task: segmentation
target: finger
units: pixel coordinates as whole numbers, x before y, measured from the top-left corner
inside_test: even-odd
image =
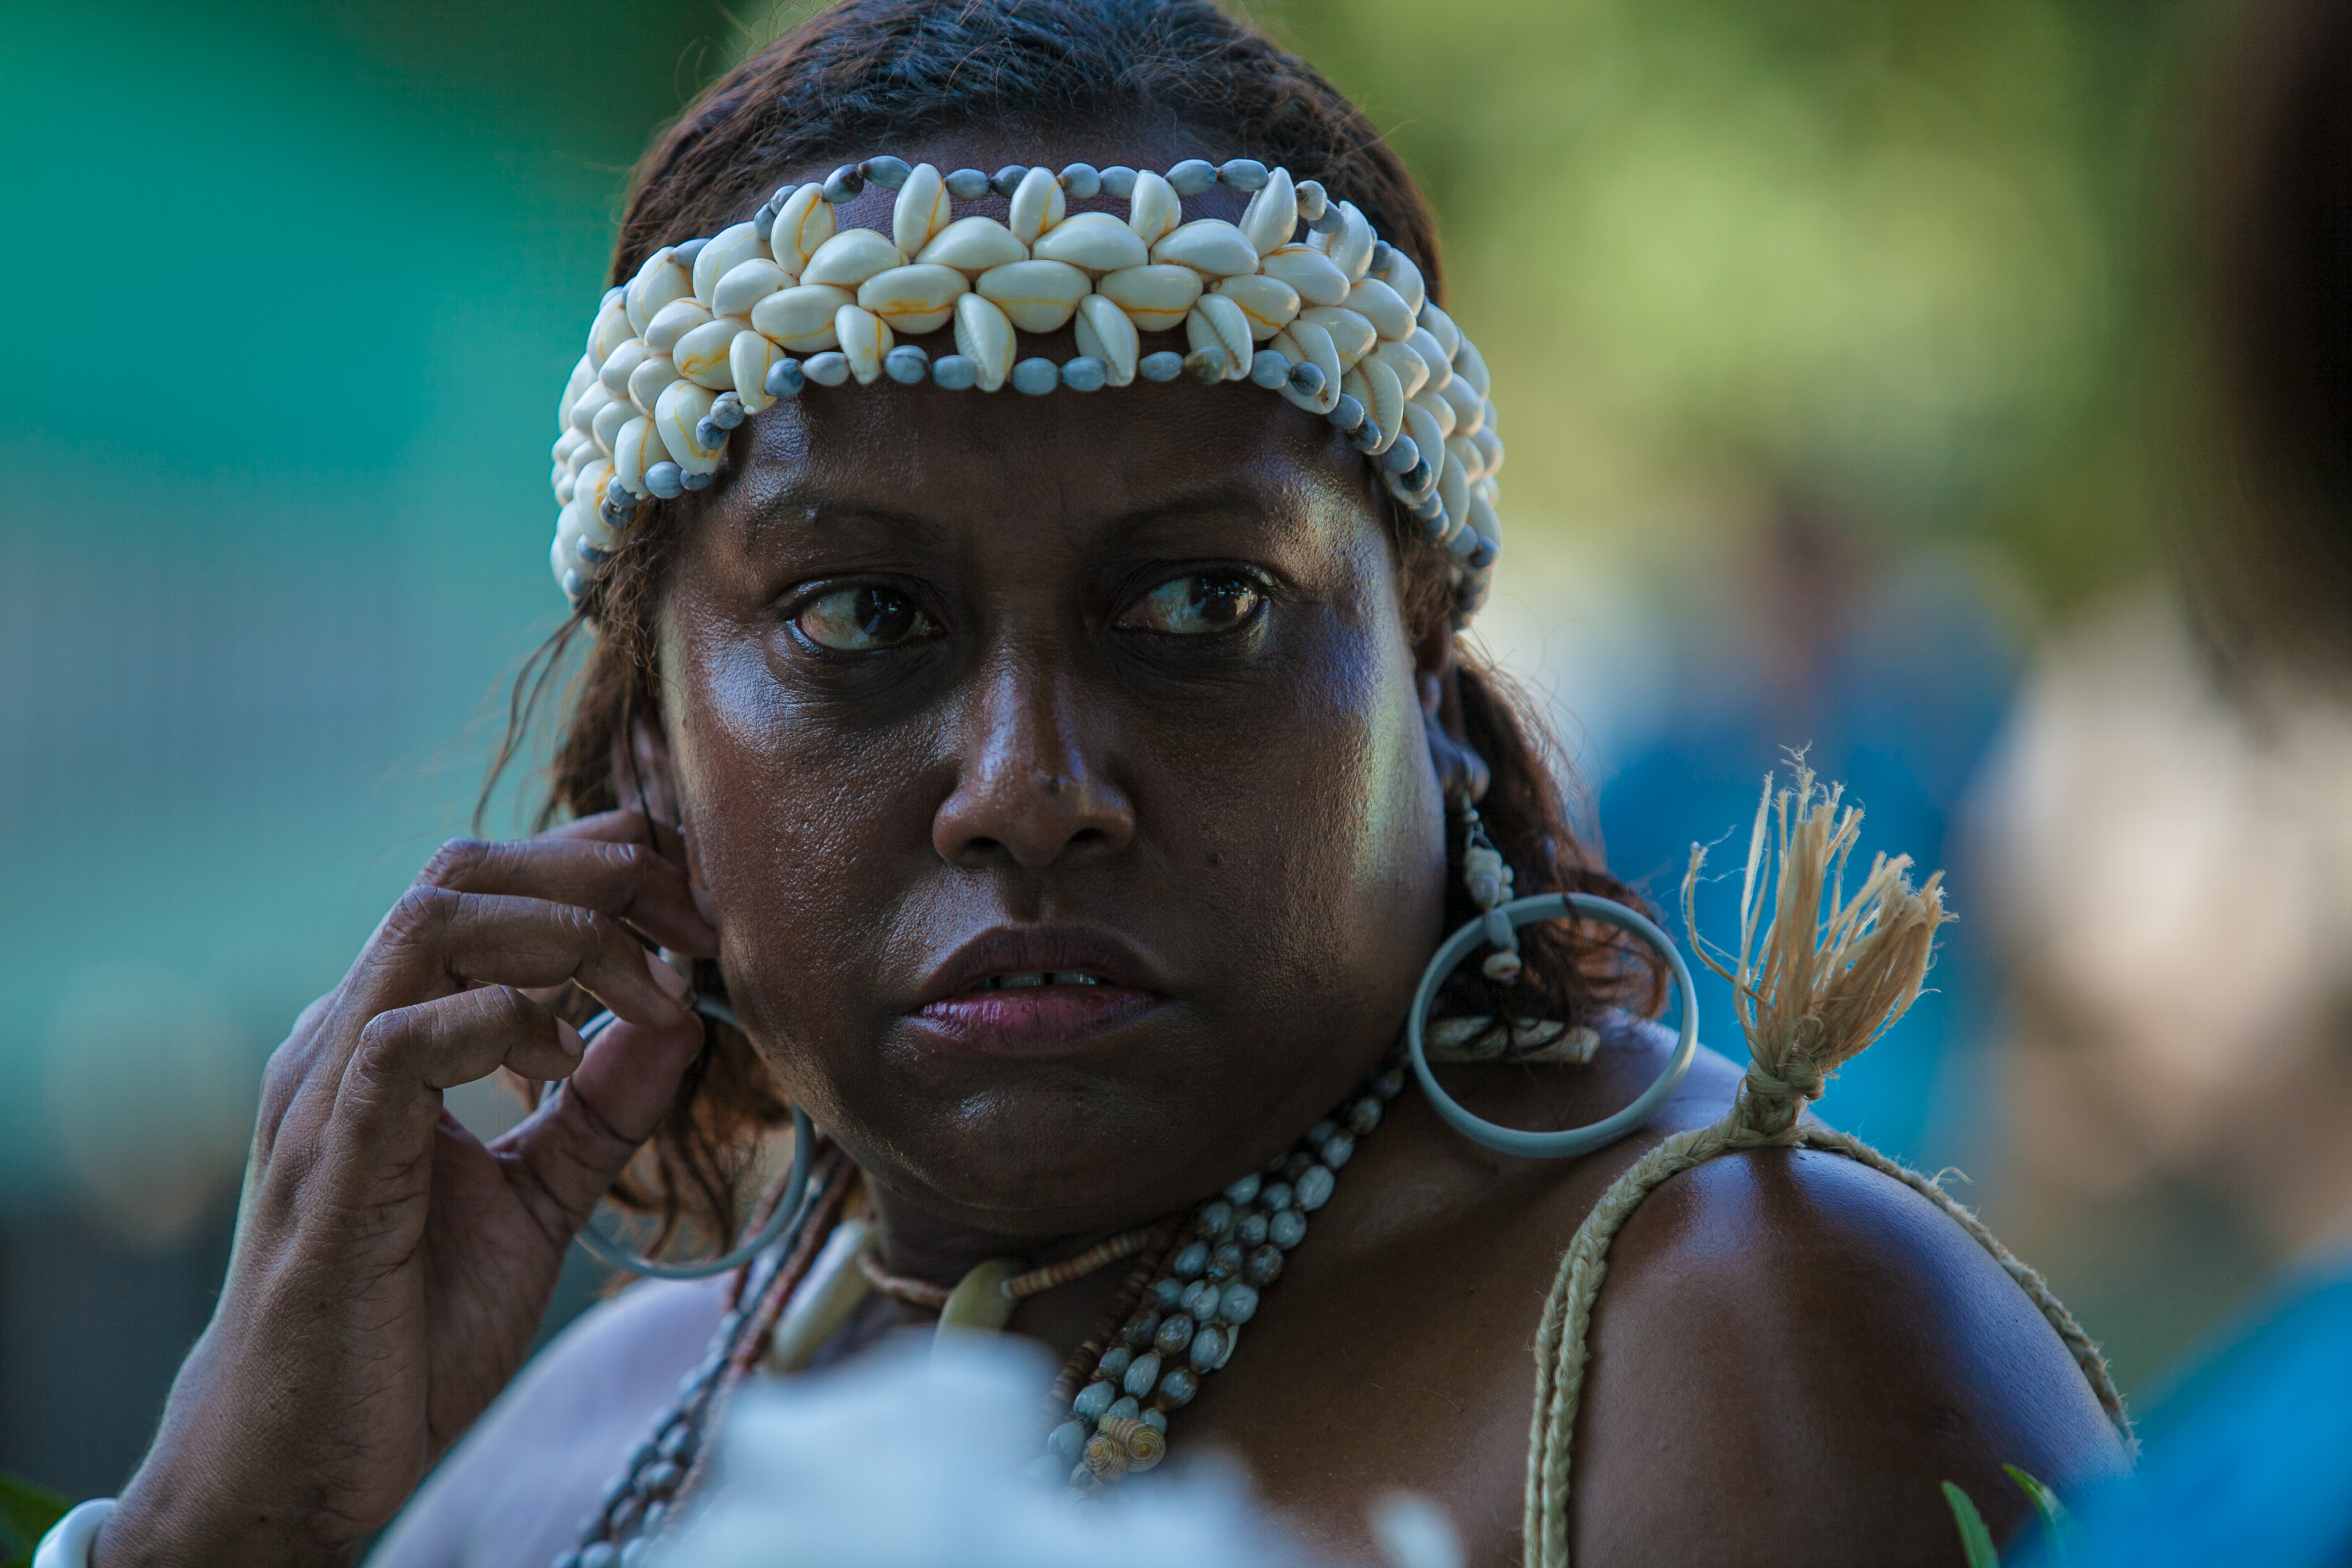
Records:
[[[540,837],[587,839],[608,842],[648,843],[649,823],[646,813],[634,807],[596,814],[559,826]],[[656,852],[688,871],[689,896],[707,921],[715,922],[715,906],[707,889],[694,874],[691,855],[680,826],[656,821],[650,823],[651,844]]]
[[[419,876],[422,882],[460,892],[526,896],[587,908],[629,923],[666,947],[693,956],[717,956],[719,937],[690,897],[683,867],[642,842],[545,837],[511,843],[457,839],[446,843]]]
[[[367,1027],[361,1058],[373,1058],[371,1069],[388,1081],[436,1091],[474,1082],[504,1067],[526,1078],[543,1081],[569,1077],[579,1066],[585,1051],[578,1030],[511,986],[481,987],[379,1015]]]
[[[404,930],[388,944],[385,975],[370,975],[356,998],[367,1016],[481,984],[541,988],[575,983],[624,1020],[653,1026],[674,1025],[691,1016],[681,1001],[688,983],[617,921],[574,905],[510,895],[466,894],[420,887],[403,896]]]
[[[669,1110],[682,1076],[701,1050],[704,1032],[698,1026],[654,1028],[621,1022],[609,1026],[593,1041],[562,1092],[491,1146],[495,1152],[516,1161],[532,1186],[542,1192],[574,1228],[604,1194],[642,1144],[652,1136]]]

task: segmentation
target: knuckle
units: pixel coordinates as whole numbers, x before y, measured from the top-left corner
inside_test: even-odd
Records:
[[[460,896],[442,887],[421,882],[404,891],[387,918],[386,930],[395,940],[409,942],[429,940],[446,930],[460,903]]]
[[[447,840],[435,852],[420,874],[419,881],[439,887],[457,886],[478,870],[490,855],[494,847],[483,841],[461,837]]]

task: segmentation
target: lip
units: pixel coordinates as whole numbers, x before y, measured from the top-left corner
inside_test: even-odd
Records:
[[[939,1047],[988,1056],[1037,1058],[1076,1053],[1096,1045],[1102,1036],[1137,1021],[1168,1004],[1167,986],[1156,965],[1128,942],[1111,934],[1079,928],[999,927],[974,936],[933,969],[908,1017]],[[1013,989],[974,989],[994,975],[1076,972],[1094,976],[1097,984],[1052,984]]]

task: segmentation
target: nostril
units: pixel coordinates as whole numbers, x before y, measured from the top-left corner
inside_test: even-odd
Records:
[[[1080,830],[1073,835],[1069,842],[1075,845],[1106,842],[1107,836],[1101,828],[1088,827]]]

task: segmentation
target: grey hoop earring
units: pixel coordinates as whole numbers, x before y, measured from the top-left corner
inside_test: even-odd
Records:
[[[616,1269],[665,1279],[696,1279],[728,1272],[751,1260],[795,1227],[804,1207],[816,1131],[806,1114],[796,1102],[792,1107],[794,1144],[792,1168],[783,1191],[765,1224],[733,1249],[709,1259],[682,1264],[666,1263],[635,1254],[596,1231],[592,1215],[575,1235],[575,1242],[591,1256]],[[726,1004],[712,998],[697,996],[693,1009],[703,1017],[740,1029],[736,1016]],[[616,1021],[613,1013],[602,1012],[579,1027],[584,1047]]]
[[[1683,957],[1668,935],[1639,912],[1612,900],[1584,894],[1543,894],[1488,907],[1480,919],[1465,923],[1441,946],[1425,970],[1409,1015],[1407,1043],[1411,1065],[1426,1098],[1444,1120],[1472,1141],[1500,1152],[1526,1158],[1559,1158],[1591,1152],[1645,1123],[1675,1091],[1695,1059],[1697,1037],[1697,1010],[1693,980]],[[1500,923],[1511,931],[1539,921],[1580,916],[1618,927],[1647,943],[1666,960],[1680,996],[1680,1035],[1666,1069],[1631,1104],[1610,1117],[1584,1126],[1547,1132],[1513,1129],[1476,1117],[1441,1088],[1429,1065],[1423,1034],[1427,1016],[1441,986],[1475,945],[1490,939],[1490,928]],[[1516,951],[1515,936],[1508,949],[1497,942],[1498,951]]]

